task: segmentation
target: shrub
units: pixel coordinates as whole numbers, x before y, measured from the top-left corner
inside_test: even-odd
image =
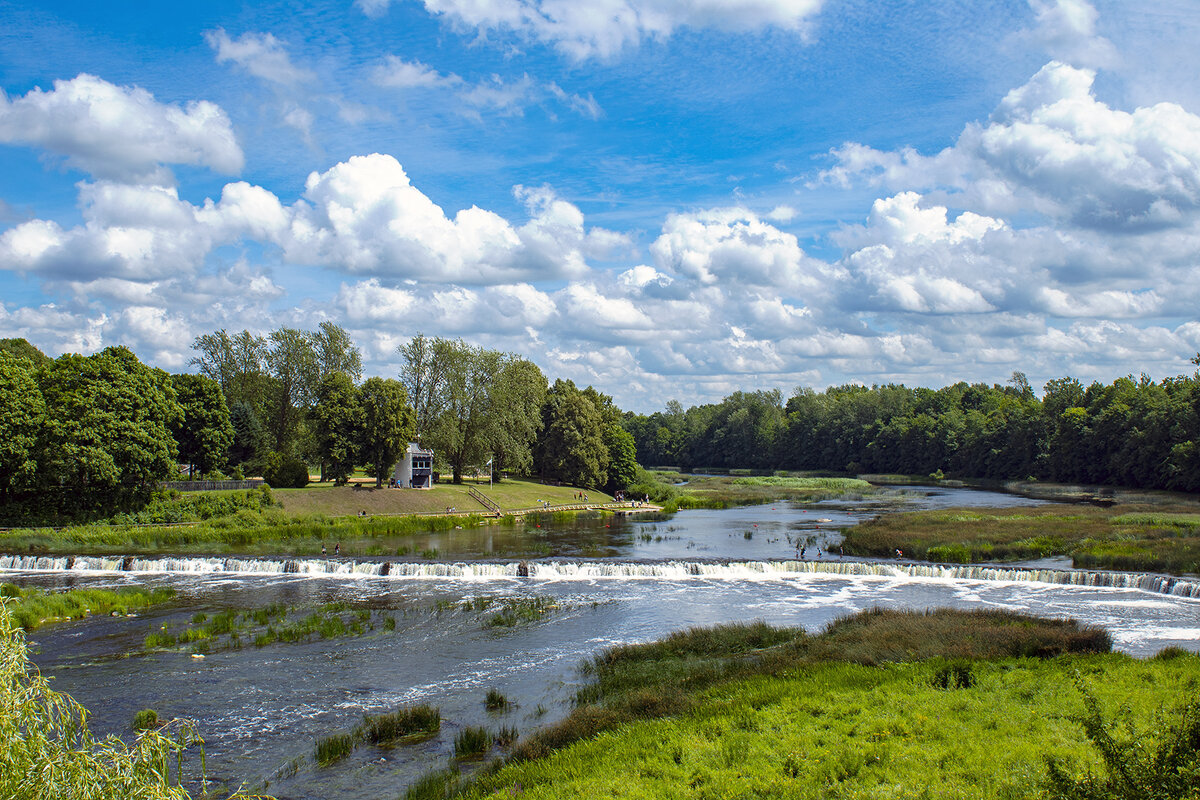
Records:
[[[275,488],[303,488],[309,483],[308,467],[303,461],[294,457],[273,453],[268,458],[263,471],[263,477],[269,485]]]
[[[140,733],[150,730],[154,730],[160,727],[159,716],[155,710],[151,709],[145,709],[136,713],[133,719],[132,728],[135,732]]]

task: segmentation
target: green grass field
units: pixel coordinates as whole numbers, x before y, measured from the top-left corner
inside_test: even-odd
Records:
[[[818,635],[755,624],[683,631],[658,642],[606,650],[584,666],[591,679],[568,718],[527,738],[473,777],[451,770],[432,774],[409,790],[409,800],[438,797],[614,798],[1045,798],[1050,757],[1070,776],[1105,770],[1079,719],[1085,710],[1085,691],[1098,702],[1121,752],[1151,753],[1174,709],[1198,694],[1200,657],[1175,651],[1147,662],[1108,652],[1109,639],[1101,630],[1002,612],[941,611],[928,613],[875,611],[840,620]]]
[[[573,487],[552,486],[525,479],[509,479],[489,486],[486,479],[481,482],[470,481],[462,485],[440,483],[427,490],[374,488],[374,481],[335,487],[330,483],[316,483],[302,489],[281,489],[273,491],[287,513],[292,515],[319,514],[330,517],[357,515],[361,510],[369,514],[404,514],[445,512],[447,508],[456,508],[459,513],[486,513],[488,509],[468,494],[468,486],[473,487],[508,512],[536,508],[543,499],[557,505],[576,503],[573,495],[579,490]],[[596,490],[584,490],[592,503],[612,502],[612,497]]]

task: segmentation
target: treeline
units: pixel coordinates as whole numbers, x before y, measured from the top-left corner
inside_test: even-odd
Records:
[[[361,381],[362,356],[344,329],[324,322],[316,332],[282,328],[263,336],[222,330],[195,338],[192,364],[199,372],[174,375],[142,364],[128,348],[112,347],[91,356],[69,354],[52,360],[24,340],[0,340],[0,521],[66,521],[134,510],[144,504],[159,481],[177,477],[181,463],[188,474],[214,478],[260,475],[275,487],[304,486],[314,465],[324,478],[343,483],[357,466],[382,484],[410,440],[435,450],[435,467],[451,474],[457,483],[468,471],[529,474],[572,485],[615,490],[631,482],[636,469],[634,444],[609,396],[559,380],[552,387],[536,365],[517,356],[456,341],[418,336],[398,349],[404,366],[398,379],[374,377]]]
[[[985,479],[1027,479],[1200,492],[1200,373],[1154,381],[1145,376],[1085,386],[1073,377],[1048,381],[1039,400],[1023,374],[1015,372],[1007,385],[958,383],[938,390],[897,385],[832,387],[822,392],[800,389],[784,403],[778,391],[736,392],[719,403],[684,408],[676,401],[652,415],[625,414],[624,424],[635,440],[640,464],[677,465],[685,469],[702,467],[926,474]]]

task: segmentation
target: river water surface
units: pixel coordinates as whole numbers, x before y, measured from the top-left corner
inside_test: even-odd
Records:
[[[32,635],[37,666],[91,711],[94,732],[127,735],[132,716],[142,708],[196,720],[206,743],[209,779],[231,791],[244,781],[282,798],[394,798],[424,772],[447,764],[456,733],[466,726],[511,727],[526,731],[564,716],[582,679],[576,669],[583,659],[612,644],[651,640],[687,626],[757,620],[816,631],[836,617],[866,608],[999,608],[1076,619],[1108,628],[1118,649],[1144,656],[1170,644],[1200,650],[1200,581],[1070,571],[1060,563],[1033,564],[1023,569],[944,569],[901,561],[869,562],[838,556],[836,529],[893,508],[1034,505],[1035,499],[969,490],[908,489],[858,500],[805,504],[782,503],[717,511],[683,511],[666,521],[604,518],[555,523],[530,519],[524,528],[460,530],[418,537],[416,551],[438,552],[437,560],[213,557],[145,558],[0,558],[8,579],[27,585],[166,585],[178,590],[178,601],[132,618],[98,618],[43,628]],[[143,653],[143,638],[164,624],[180,630],[198,612],[319,604],[341,600],[394,620],[394,631],[380,625],[360,636],[220,650],[197,660],[186,649]],[[442,733],[424,742],[391,748],[359,747],[351,756],[327,768],[312,763],[315,739],[352,728],[363,716],[422,701],[441,708]],[[534,620],[507,627],[489,626],[489,612],[463,609],[463,600],[539,598],[555,607]],[[516,704],[502,714],[485,711],[483,696],[494,687]]]

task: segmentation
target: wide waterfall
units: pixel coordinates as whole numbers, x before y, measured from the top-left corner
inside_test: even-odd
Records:
[[[127,572],[181,574],[290,574],[314,576],[401,579],[528,579],[534,581],[613,579],[645,579],[774,580],[809,575],[832,575],[953,581],[957,580],[1036,583],[1130,589],[1189,598],[1200,598],[1200,581],[1157,574],[989,566],[857,561],[805,561],[799,560],[622,562],[618,561],[438,562],[304,558],[186,557],[92,556],[36,556],[0,555],[0,570],[51,572]]]

